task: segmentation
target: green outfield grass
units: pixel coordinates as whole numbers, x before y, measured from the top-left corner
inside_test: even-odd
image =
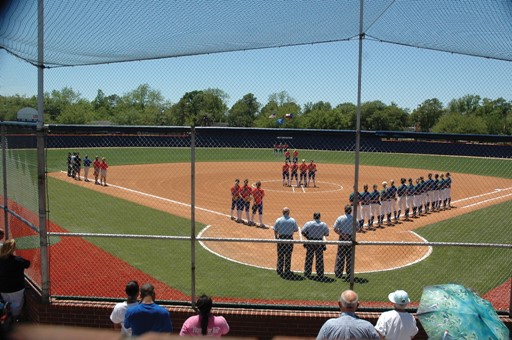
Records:
[[[484,293],[503,282],[510,277],[511,249],[437,247],[427,259],[405,268],[383,272],[357,275],[364,283],[356,283],[356,288],[364,300],[385,301],[389,291],[399,288],[409,290],[412,300],[418,300],[423,286],[430,284],[458,282]],[[50,219],[69,231],[82,232],[154,235],[190,235],[190,221],[49,177],[48,183]],[[197,291],[221,296],[245,299],[323,300],[331,302],[348,283],[337,281],[330,283],[321,283],[313,281],[287,281],[278,279],[274,271],[255,268],[239,264],[219,258],[198,246],[196,250]],[[190,241],[88,238],[89,241],[156,278],[186,293],[190,293]],[[512,243],[512,235],[509,231],[512,219],[508,213],[512,203],[508,202],[415,230],[429,241]],[[467,173],[508,178],[512,178],[512,163],[507,160],[415,155],[370,154],[365,152],[361,157],[361,165],[392,166],[403,168],[436,169],[458,173]],[[185,162],[190,161],[190,149],[142,148],[94,149],[81,149],[82,158],[87,152],[91,158],[96,154],[107,157],[110,165]],[[197,162],[234,161],[281,162],[283,158],[274,156],[270,150],[236,149],[198,149],[196,155]],[[353,164],[354,153],[347,152],[301,151],[301,158],[313,158],[319,163]],[[65,161],[68,150],[48,150],[48,171],[65,170]],[[407,247],[402,247],[396,256],[407,253]],[[366,247],[358,247],[356,252],[364,252]],[[205,226],[197,224],[197,233]]]

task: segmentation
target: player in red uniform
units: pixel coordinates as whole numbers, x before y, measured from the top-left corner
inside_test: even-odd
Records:
[[[241,203],[242,209],[241,207],[241,211],[240,215],[245,209],[247,224],[251,226],[251,220],[249,214],[250,203],[252,198],[252,189],[248,184],[248,179],[244,179],[244,184],[240,189],[240,197],[242,201]]]
[[[290,170],[291,170],[290,181],[290,183],[293,178],[297,179],[296,180],[296,184],[297,188],[299,186],[298,173],[298,166],[297,162],[293,162],[291,165]],[[290,184],[291,186],[291,183]]]
[[[308,166],[308,186],[309,186],[312,179],[315,188],[316,187],[316,178],[317,166],[312,159],[310,163]]]
[[[295,149],[292,154],[292,159],[293,161],[297,161],[298,163],[298,158],[299,152]]]
[[[259,214],[259,226],[262,228],[266,228],[262,221],[263,211],[263,198],[265,195],[265,193],[263,189],[261,189],[261,182],[259,181],[255,183],[256,187],[252,192],[252,195],[254,200],[252,208],[252,212],[251,225],[256,225],[254,221],[255,215],[257,211]]]
[[[107,173],[108,165],[104,156],[100,164],[100,185],[107,186]]]
[[[285,158],[286,159],[284,160],[289,162],[290,161],[290,157],[291,155],[289,150],[287,149],[286,149],[284,154]]]
[[[236,179],[233,186],[230,191],[232,200],[231,205],[231,220],[237,220],[241,218],[241,216],[239,216],[238,209],[237,210],[237,218],[234,217],[234,211],[236,207],[237,209],[238,200],[240,196],[240,190],[239,179]]]
[[[282,167],[282,176],[283,186],[290,186],[290,173],[289,175],[290,166],[288,162],[286,160],[284,164]]]
[[[96,156],[94,161],[93,164],[94,172],[95,184],[99,185],[100,184],[98,180],[99,178],[100,172],[100,168],[101,162],[99,156]]]
[[[308,168],[308,164],[305,163],[305,159],[303,159],[302,162],[299,167],[300,174],[299,185],[303,185],[307,187],[308,182],[307,175]],[[296,162],[295,160],[294,162]]]

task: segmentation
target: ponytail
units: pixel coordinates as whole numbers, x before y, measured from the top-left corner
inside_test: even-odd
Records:
[[[201,324],[201,334],[203,335],[207,335],[208,331],[207,329],[209,320],[210,313],[212,306],[212,299],[208,296],[204,294],[198,298],[198,299],[196,303],[196,307],[199,313],[199,317]]]

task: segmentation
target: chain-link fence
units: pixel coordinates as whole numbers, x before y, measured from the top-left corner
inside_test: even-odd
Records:
[[[501,311],[509,310],[512,248],[510,207],[512,203],[512,138],[493,136],[464,136],[390,132],[319,131],[309,130],[201,128],[176,127],[64,126],[49,125],[46,134],[47,195],[50,293],[53,297],[115,299],[123,297],[124,284],[130,280],[154,283],[158,299],[188,304],[196,294],[207,293],[220,303],[248,306],[330,308],[342,290],[351,287],[358,291],[364,308],[383,308],[389,305],[387,295],[398,288],[408,291],[412,301],[417,304],[424,286],[445,283],[458,283],[474,289]],[[3,125],[3,188],[6,229],[22,246],[18,253],[31,259],[33,264],[26,275],[42,286],[39,266],[44,261],[39,252],[36,152],[35,132],[19,126]],[[297,230],[289,220],[277,222],[286,206],[297,223]],[[353,206],[355,221],[343,219],[346,205]],[[327,228],[319,229],[319,221],[326,222]],[[360,152],[354,150],[360,136]],[[355,186],[360,195],[352,195]]]

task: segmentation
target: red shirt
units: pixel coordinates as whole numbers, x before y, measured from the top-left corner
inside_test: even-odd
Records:
[[[95,160],[93,163],[93,167],[96,168],[100,168],[101,162],[100,160]]]
[[[252,188],[247,185],[244,185],[244,186],[240,188],[240,195],[244,200],[248,197],[252,195]]]
[[[293,157],[296,158],[298,158],[298,153],[299,155],[298,151],[294,151],[293,153]]]
[[[306,172],[308,169],[308,165],[305,163],[301,163],[299,167],[301,173],[302,172]]]
[[[293,172],[297,172],[298,166],[296,163],[293,163],[291,166],[291,171]]]
[[[310,172],[316,172],[317,168],[316,170],[316,164],[314,163],[310,163],[308,166],[309,173]]]
[[[288,151],[285,152],[285,157],[288,158],[290,157],[290,152]]]
[[[282,171],[285,172],[289,172],[290,165],[287,163],[285,163],[282,167]]]
[[[231,193],[233,200],[239,199],[238,198],[240,193],[240,189],[241,189],[239,185],[236,185],[231,188]]]
[[[262,202],[262,200],[265,194],[263,189],[255,188],[254,190],[253,188],[252,196],[253,194],[255,204],[261,204]]]
[[[100,168],[106,170],[108,168],[108,164],[106,162],[102,161],[100,165]]]

